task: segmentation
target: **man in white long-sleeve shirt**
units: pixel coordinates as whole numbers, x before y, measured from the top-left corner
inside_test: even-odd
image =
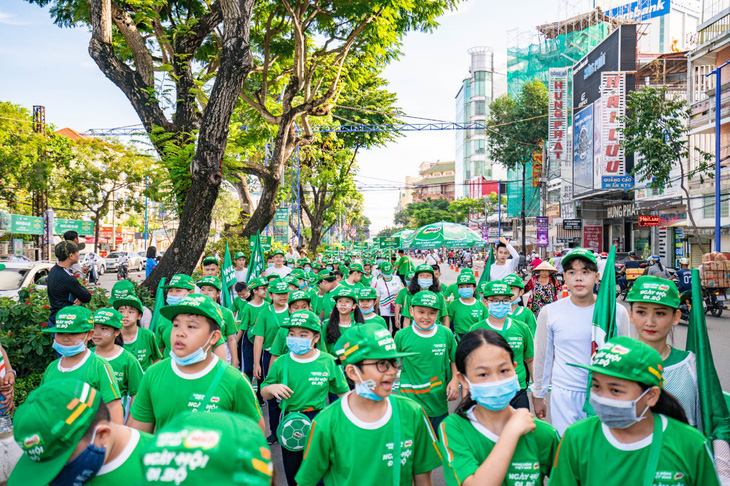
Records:
[[[566,363],[591,364],[592,323],[596,297],[592,290],[601,278],[597,271],[597,261],[590,250],[575,248],[562,259],[565,281],[571,296],[546,305],[539,313],[535,340],[534,381],[532,386],[533,404],[536,416],[542,419],[546,417],[545,397],[551,384],[551,422],[561,436],[570,424],[587,417],[583,411],[588,381],[588,371],[568,365]],[[628,313],[623,306],[616,305],[616,320],[619,335],[628,336],[631,328]]]
[[[496,247],[495,261],[490,268],[489,281],[501,280],[508,275],[515,272],[519,261],[519,254],[511,244],[503,237],[501,237]],[[509,255],[511,255],[513,259],[508,260]]]

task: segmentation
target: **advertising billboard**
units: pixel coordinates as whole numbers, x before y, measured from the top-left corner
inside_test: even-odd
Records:
[[[548,109],[549,131],[547,149],[548,153],[548,157],[552,166],[564,167],[568,162],[568,110],[570,109],[568,96],[569,72],[569,68],[550,68],[548,82],[549,102]]]
[[[606,11],[606,15],[617,19],[634,22],[640,22],[665,15],[669,14],[671,9],[672,0],[638,0]]]
[[[573,168],[573,177],[574,195],[579,195],[593,190],[593,143],[594,139],[593,134],[593,105],[590,105],[575,113],[574,117]]]

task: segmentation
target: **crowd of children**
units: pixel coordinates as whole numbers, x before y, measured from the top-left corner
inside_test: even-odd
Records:
[[[301,259],[287,262],[283,251],[273,251],[271,265],[249,276],[242,251],[234,255],[236,283],[228,291],[235,297],[229,307],[222,305],[223,284],[217,257],[203,258],[203,277],[196,282],[190,275],[174,275],[164,287],[167,296],[151,331],[140,324],[144,309],[130,282],[122,280],[113,289],[109,306],[92,313],[82,306],[67,306],[57,313],[52,347],[60,357],[45,369],[41,384],[14,413],[14,436],[23,453],[10,476],[9,485],[143,484],[342,485],[431,485],[433,471],[441,466],[447,485],[683,485],[720,485],[714,458],[703,435],[695,356],[667,343],[680,318],[679,295],[673,282],[655,276],[638,277],[629,294],[630,311],[616,305],[617,334],[591,356],[591,330],[600,273],[593,252],[575,248],[561,260],[569,296],[543,306],[537,317],[523,305],[524,284],[508,257],[515,249],[502,240],[485,279],[464,267],[451,287],[441,284],[439,265],[414,265],[403,251],[397,256]],[[3,351],[0,393],[12,396],[10,357]],[[284,469],[276,474],[270,448],[280,446]],[[261,408],[267,407],[268,431]],[[585,414],[586,402],[596,415]]]

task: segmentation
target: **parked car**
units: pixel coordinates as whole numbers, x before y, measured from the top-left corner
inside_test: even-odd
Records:
[[[98,267],[97,271],[98,271],[99,276],[103,275],[107,269],[107,265],[106,260],[97,253],[96,254],[96,263]],[[87,256],[90,252],[79,252],[79,265],[83,266],[83,262],[85,261]]]
[[[11,261],[3,263],[5,267],[0,273],[0,297],[6,297],[17,300],[21,289],[28,287],[33,284],[41,288],[45,288],[48,274],[54,264],[49,262],[15,262]]]
[[[137,253],[130,251],[116,251],[110,253],[104,258],[106,262],[106,270],[113,271],[118,270],[118,262],[119,258],[123,253],[128,257],[128,271],[141,271],[145,266],[143,258]]]
[[[7,254],[5,255],[0,255],[0,261],[21,262],[31,262],[33,261],[23,255],[13,254]]]

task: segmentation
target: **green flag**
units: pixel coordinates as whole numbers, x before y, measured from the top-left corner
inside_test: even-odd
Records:
[[[156,330],[159,315],[159,311],[165,304],[164,286],[166,281],[165,277],[162,277],[159,283],[156,291],[155,300],[155,305],[152,313],[152,317],[149,329],[153,332],[157,331]]]
[[[251,247],[251,252],[247,274],[247,283],[249,283],[255,278],[259,277],[265,269],[265,262],[263,250],[261,243],[260,231],[257,231],[256,235],[250,237]]]
[[[592,320],[592,329],[591,356],[608,341],[617,336],[618,332],[616,321],[616,290],[615,261],[616,245],[611,247],[604,269],[604,275],[600,276],[600,286]],[[588,415],[596,415],[589,402],[591,383],[589,374],[586,398],[583,409]]]
[[[490,278],[490,274],[491,266],[494,262],[494,249],[491,244],[488,248],[488,257],[482,274],[478,282],[477,289],[481,289],[483,284],[489,282]]]
[[[687,333],[686,350],[695,353],[702,430],[707,438],[711,441],[718,473],[722,482],[730,479],[730,472],[720,465],[730,464],[730,414],[714,363],[706,324],[700,275],[698,269],[692,269],[692,304]]]
[[[224,258],[224,264],[221,273],[222,278],[221,279],[223,288],[222,291],[222,305],[228,309],[233,310],[233,299],[230,290],[231,286],[236,284],[237,282],[231,257],[228,242],[226,242],[226,246]]]

